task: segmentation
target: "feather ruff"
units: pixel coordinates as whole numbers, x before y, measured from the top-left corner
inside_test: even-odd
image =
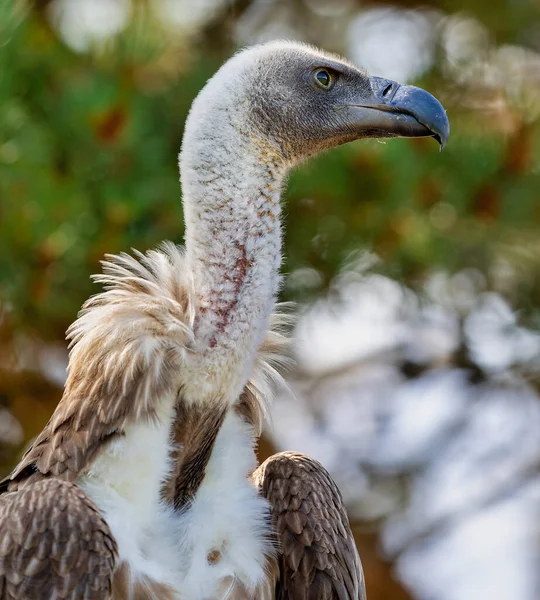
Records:
[[[87,300],[74,324],[69,328],[70,354],[67,380],[63,396],[50,420],[4,485],[4,489],[15,489],[24,483],[52,475],[73,482],[89,468],[104,443],[124,433],[127,427],[136,423],[160,420],[164,404],[171,405],[181,393],[183,368],[194,343],[194,324],[197,313],[196,296],[186,263],[183,249],[171,243],[165,243],[157,250],[152,250],[144,254],[109,256],[103,263],[103,273],[93,278],[106,289]],[[239,409],[259,433],[266,417],[275,386],[283,382],[281,371],[292,362],[289,338],[285,331],[292,326],[292,317],[287,311],[291,305],[281,305],[271,319],[271,326],[259,350],[253,370],[238,403]]]

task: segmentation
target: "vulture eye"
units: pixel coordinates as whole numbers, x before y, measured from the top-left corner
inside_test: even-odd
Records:
[[[317,69],[314,73],[314,79],[317,86],[323,89],[328,90],[332,88],[334,83],[335,78],[328,70],[324,69]]]

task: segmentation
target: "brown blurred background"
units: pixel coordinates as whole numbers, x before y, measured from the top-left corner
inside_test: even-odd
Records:
[[[440,155],[433,140],[363,141],[321,156],[293,174],[286,196],[285,284],[282,297],[299,303],[302,316],[294,333],[298,368],[276,400],[274,420],[261,445],[261,457],[283,448],[307,451],[322,461],[335,475],[347,501],[364,565],[370,600],[504,600],[540,599],[540,401],[539,397],[540,341],[540,3],[536,0],[447,0],[442,2],[333,0],[6,0],[0,3],[0,472],[5,475],[51,414],[61,394],[67,358],[64,334],[84,299],[96,291],[89,279],[105,252],[150,248],[165,238],[181,243],[183,228],[176,160],[186,114],[197,91],[226,58],[241,46],[275,38],[301,39],[344,55],[378,75],[422,85],[438,96],[448,110],[452,131],[448,148]]]

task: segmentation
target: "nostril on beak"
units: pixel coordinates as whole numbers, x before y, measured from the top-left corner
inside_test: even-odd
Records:
[[[392,90],[393,84],[389,83],[384,89],[382,93],[382,97],[385,98]]]

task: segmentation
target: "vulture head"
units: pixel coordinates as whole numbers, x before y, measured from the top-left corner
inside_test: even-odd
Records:
[[[370,75],[347,61],[304,44],[293,42],[277,41],[249,48],[239,53],[225,64],[208,83],[194,103],[186,128],[185,146],[190,146],[190,129],[201,133],[201,121],[206,120],[209,138],[216,139],[221,129],[231,126],[263,151],[264,157],[269,154],[281,158],[288,167],[323,150],[362,138],[415,137],[434,137],[443,149],[449,136],[449,123],[444,109],[438,100],[420,88]]]

